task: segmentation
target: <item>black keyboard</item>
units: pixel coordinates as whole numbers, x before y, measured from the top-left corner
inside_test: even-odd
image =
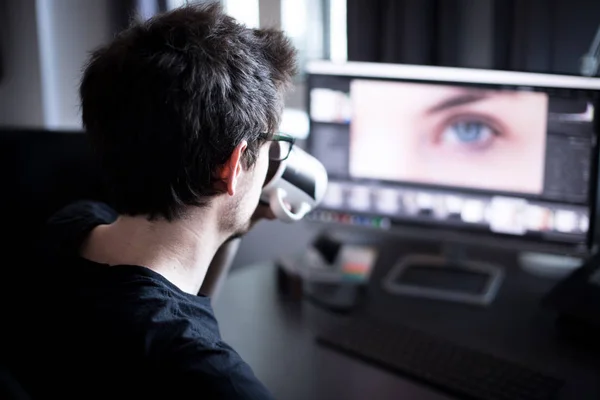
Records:
[[[501,358],[464,347],[438,337],[407,327],[389,326],[362,319],[354,319],[332,330],[319,334],[316,339],[321,343],[359,358],[428,384],[457,397],[480,400],[544,400],[555,399],[563,385],[563,381]]]

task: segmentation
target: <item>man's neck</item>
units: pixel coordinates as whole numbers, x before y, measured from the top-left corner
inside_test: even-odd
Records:
[[[149,221],[144,217],[121,216],[111,225],[101,225],[95,228],[88,237],[81,250],[81,255],[89,260],[110,265],[137,265],[146,267],[160,274],[185,292],[195,294],[199,291],[212,259],[217,250],[228,236],[220,232],[216,214],[204,209],[194,216],[173,222],[163,220]]]

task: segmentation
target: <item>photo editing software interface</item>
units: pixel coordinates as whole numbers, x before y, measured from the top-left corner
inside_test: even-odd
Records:
[[[583,89],[440,82],[312,73],[308,79],[310,128],[309,151],[325,165],[330,177],[327,193],[320,208],[311,215],[312,219],[388,228],[398,225],[431,225],[547,241],[585,248],[589,239],[590,217],[595,196],[596,136],[598,91]]]

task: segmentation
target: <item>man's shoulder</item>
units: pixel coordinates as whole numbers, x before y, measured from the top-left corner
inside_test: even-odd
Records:
[[[166,284],[162,286],[158,282],[157,290],[139,289],[131,306],[138,317],[138,327],[141,331],[149,352],[148,356],[161,372],[162,379],[169,382],[169,388],[178,388],[183,394],[201,387],[208,398],[231,399],[272,399],[270,393],[258,380],[251,369],[243,360],[238,353],[221,338],[217,322],[214,316],[209,298],[191,295],[172,289]]]
[[[117,266],[115,267],[103,267],[109,269],[106,274],[109,280],[102,285],[106,292],[106,299],[100,298],[99,303],[114,301],[116,310],[121,310],[133,318],[139,318],[139,322],[144,324],[158,336],[167,331],[166,327],[175,328],[173,332],[185,334],[184,337],[196,339],[205,339],[205,336],[218,335],[218,329],[209,297],[195,296],[183,292],[166,279],[157,273],[144,267],[134,266]],[[214,342],[221,339],[217,337],[206,341]]]
[[[147,347],[147,357],[151,364],[156,365],[158,374],[164,382],[168,382],[169,395],[173,398],[199,390],[208,398],[223,399],[272,399],[271,394],[255,376],[251,368],[232,347],[223,341],[208,298],[199,297],[196,302],[180,293],[168,291],[162,295],[153,290],[149,291],[141,290],[139,300],[144,305],[144,309],[134,306],[137,317],[130,319],[138,321],[137,327],[142,333],[142,339]]]
[[[109,354],[117,355],[135,364],[144,360],[157,367],[188,358],[184,355],[196,353],[200,350],[217,351],[221,350],[219,329],[209,299],[189,295],[174,288],[151,270],[137,266],[106,266],[80,259],[79,264],[68,267],[79,270],[76,282],[61,282],[61,293],[49,301],[59,309],[68,309],[69,312],[62,313],[56,318],[70,331],[86,331],[91,333],[85,337],[79,337],[84,341],[91,340],[96,343],[95,356],[100,359]],[[72,318],[73,314],[79,315],[77,319]]]

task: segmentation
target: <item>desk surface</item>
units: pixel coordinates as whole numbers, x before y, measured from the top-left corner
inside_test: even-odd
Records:
[[[231,274],[215,307],[223,338],[252,366],[256,375],[273,393],[277,399],[294,400],[364,399],[376,393],[379,400],[417,399],[430,400],[445,400],[450,398],[392,374],[317,345],[314,341],[314,331],[327,322],[328,317],[333,318],[307,302],[284,301],[278,298],[276,287],[276,272],[274,266],[266,264],[243,268]]]
[[[440,400],[453,398],[420,384],[338,353],[315,343],[314,332],[339,321],[342,317],[325,311],[307,302],[298,302],[281,299],[277,293],[275,266],[268,264],[241,268],[230,276],[215,307],[224,339],[233,346],[252,367],[259,378],[279,399],[363,399],[376,394],[378,399],[409,399]],[[403,322],[432,332],[441,331],[451,339],[485,349],[531,365],[539,365],[567,379],[567,384],[560,399],[600,399],[600,367],[596,355],[562,342],[555,336],[553,316],[540,310],[537,301],[552,284],[524,274],[519,268],[513,268],[492,307],[487,308],[450,304],[437,301],[401,298],[383,293],[378,288],[382,276],[373,276],[366,303],[363,308],[369,310],[369,315],[388,319],[391,312]]]

